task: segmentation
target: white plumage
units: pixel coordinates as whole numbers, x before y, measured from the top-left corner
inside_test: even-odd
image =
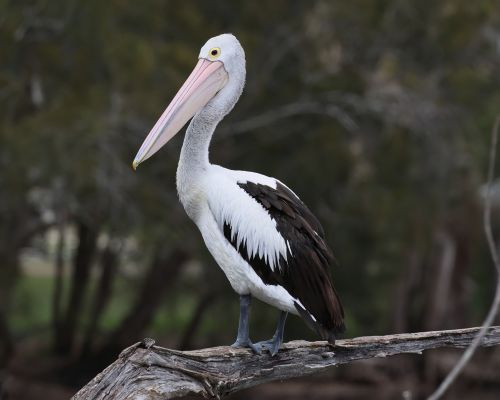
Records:
[[[264,184],[275,189],[277,184],[274,179],[259,174],[242,171],[231,171],[215,165],[210,168],[207,181],[208,185],[206,189],[208,204],[221,230],[223,230],[224,223],[228,223],[232,229],[232,235],[237,243],[237,247],[245,243],[249,258],[260,257],[274,270],[279,267],[280,254],[286,261],[287,257],[287,245],[281,234],[277,231],[276,222],[262,206],[239,187],[237,183],[251,182]]]
[[[207,247],[214,258],[227,276],[234,290],[239,294],[249,294],[284,311],[299,314],[293,305],[294,299],[283,287],[264,284],[262,280],[231,244],[224,238],[223,227],[225,222],[229,224],[238,244],[245,243],[249,258],[260,257],[273,269],[278,268],[279,254],[286,260],[287,256],[287,245],[281,234],[277,231],[276,223],[262,206],[238,186],[237,182],[252,182],[264,184],[272,188],[276,188],[276,180],[260,174],[242,171],[232,171],[216,165],[210,165],[200,185],[206,197],[202,201],[206,202],[198,218],[194,220],[201,232]]]

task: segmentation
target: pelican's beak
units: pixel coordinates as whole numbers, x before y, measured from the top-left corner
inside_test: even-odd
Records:
[[[139,150],[133,162],[133,168],[136,169],[138,165],[155,153],[173,137],[186,123],[190,119],[208,103],[226,84],[228,80],[228,75],[221,61],[210,61],[201,57],[196,66],[186,81],[180,89],[154,126],[146,138]]]

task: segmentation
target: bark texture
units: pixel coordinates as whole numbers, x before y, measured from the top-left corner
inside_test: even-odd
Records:
[[[153,339],[147,339],[124,350],[116,361],[93,379],[74,396],[72,400],[103,399],[166,399],[193,394],[197,394],[213,398],[220,398],[237,391],[271,381],[309,375],[337,365],[364,359],[408,353],[420,353],[425,350],[444,347],[462,348],[470,344],[480,328],[464,329],[378,336],[362,337],[337,341],[337,345],[333,348],[325,342],[292,341],[284,344],[277,356],[272,357],[267,353],[258,356],[245,349],[234,349],[226,346],[190,351],[178,351],[155,346]],[[483,346],[493,346],[500,345],[500,326],[491,327],[481,344]]]

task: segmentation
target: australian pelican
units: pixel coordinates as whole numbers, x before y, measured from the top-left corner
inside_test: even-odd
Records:
[[[319,222],[301,200],[285,185],[276,179],[252,172],[229,170],[209,162],[209,147],[212,135],[217,125],[232,109],[241,95],[245,82],[245,54],[238,40],[232,34],[222,34],[207,41],[200,51],[197,65],[143,142],[133,162],[134,169],[163,146],[192,118],[185,135],[176,176],[178,194],[187,214],[197,225],[208,249],[227,277],[232,287],[240,295],[240,314],[237,338],[233,346],[250,348],[257,354],[266,348],[274,356],[282,343],[285,322],[288,312],[299,316],[324,339],[334,344],[336,334],[344,330],[344,312],[339,298],[333,286],[329,269],[334,257],[325,241],[323,230]],[[248,323],[250,304],[252,296],[281,310],[277,329],[272,339],[257,343],[250,341]]]

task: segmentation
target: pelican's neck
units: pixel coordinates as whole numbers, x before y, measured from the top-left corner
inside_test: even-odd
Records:
[[[196,221],[199,215],[200,207],[200,201],[202,197],[199,193],[203,186],[201,183],[209,167],[209,147],[212,135],[217,125],[224,116],[214,119],[210,112],[205,107],[197,114],[193,118],[187,129],[182,148],[176,176],[176,184],[179,198],[190,218]]]
[[[179,162],[177,173],[178,177],[185,178],[190,177],[194,178],[207,169],[209,165],[209,149],[211,138],[216,127],[222,118],[213,118],[206,107],[194,116],[186,131]]]
[[[240,69],[222,90],[195,115],[192,120],[187,129],[182,148],[177,173],[177,188],[182,201],[185,194],[190,191],[210,165],[209,160],[209,147],[212,136],[218,124],[232,109],[238,100],[242,92],[245,79],[244,63]]]

